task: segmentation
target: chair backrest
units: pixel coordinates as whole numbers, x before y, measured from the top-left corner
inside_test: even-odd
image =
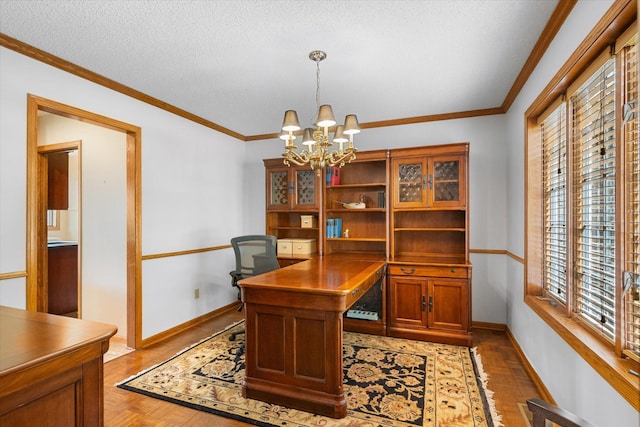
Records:
[[[277,237],[268,235],[246,235],[232,238],[231,243],[235,254],[236,264],[236,268],[234,272],[242,278],[253,276],[274,270],[280,268],[277,258],[276,247],[277,249]]]

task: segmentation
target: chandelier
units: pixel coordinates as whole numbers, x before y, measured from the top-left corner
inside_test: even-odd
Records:
[[[356,115],[352,114],[346,115],[344,125],[337,125],[334,130],[333,138],[329,140],[329,129],[336,125],[336,121],[330,105],[320,105],[319,91],[320,87],[320,62],[327,57],[326,52],[315,50],[309,53],[309,58],[316,62],[316,116],[313,128],[305,128],[302,134],[302,144],[306,147],[300,152],[295,151],[299,148],[295,145],[296,135],[293,133],[301,130],[296,110],[289,110],[285,112],[280,139],[284,140],[285,151],[282,155],[284,159],[284,164],[288,166],[292,163],[299,166],[309,165],[319,176],[325,166],[336,166],[341,167],[355,159],[357,150],[353,144],[353,135],[359,133],[360,129]],[[339,149],[330,150],[334,142],[339,144]]]

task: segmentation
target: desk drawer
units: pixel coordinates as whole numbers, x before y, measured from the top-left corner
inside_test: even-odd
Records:
[[[468,271],[466,267],[441,267],[419,266],[407,264],[408,265],[390,265],[388,274],[392,275],[405,276],[437,277],[458,278],[467,278],[468,274]]]

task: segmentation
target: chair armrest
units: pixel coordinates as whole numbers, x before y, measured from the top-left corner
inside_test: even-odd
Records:
[[[238,281],[242,279],[243,276],[242,275],[239,271],[235,270],[230,272],[229,273],[232,279],[232,286],[239,287],[237,283]]]
[[[532,427],[545,427],[545,420],[549,420],[563,427],[595,427],[594,425],[572,413],[542,400],[540,399],[527,399],[527,405],[533,416]]]

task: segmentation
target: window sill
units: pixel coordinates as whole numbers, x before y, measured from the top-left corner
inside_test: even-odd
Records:
[[[638,411],[640,411],[640,378],[628,372],[630,369],[638,372],[638,365],[633,361],[618,357],[612,348],[593,335],[577,322],[569,318],[558,309],[551,306],[547,301],[539,300],[533,295],[525,296],[525,303],[536,313],[557,333],[600,375],[628,402]]]

